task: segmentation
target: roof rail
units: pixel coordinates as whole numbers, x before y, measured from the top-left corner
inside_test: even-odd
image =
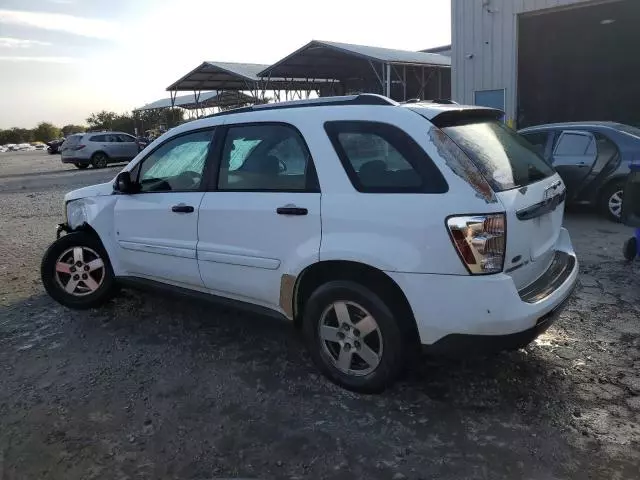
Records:
[[[356,95],[329,97],[323,97],[312,99],[300,100],[257,105],[228,110],[209,115],[204,118],[240,113],[253,112],[259,111],[323,106],[366,105],[395,106],[399,104],[393,100],[381,95],[366,93]]]

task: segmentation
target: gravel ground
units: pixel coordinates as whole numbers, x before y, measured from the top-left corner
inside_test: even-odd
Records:
[[[393,389],[379,396],[360,396],[334,387],[315,372],[291,325],[204,304],[127,290],[105,309],[74,313],[56,304],[45,295],[39,280],[39,263],[44,249],[54,238],[54,225],[62,218],[62,194],[71,189],[112,178],[118,169],[80,171],[61,165],[58,158],[39,151],[20,154],[0,154],[0,317],[0,479],[155,479],[268,478],[495,479],[638,479],[640,465],[640,265],[621,261],[621,246],[630,231],[585,212],[570,212],[566,220],[581,261],[580,286],[556,325],[528,349],[484,359],[452,361],[426,359]]]

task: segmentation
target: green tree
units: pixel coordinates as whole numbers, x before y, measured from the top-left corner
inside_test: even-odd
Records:
[[[96,113],[92,113],[86,120],[90,130],[109,130],[113,129],[113,124],[118,116],[118,114],[114,112],[109,112],[104,110]]]
[[[66,137],[67,136],[76,133],[81,133],[85,131],[86,127],[78,125],[69,124],[64,126],[61,128],[62,136]]]
[[[9,144],[15,144],[32,142],[34,137],[33,136],[33,131],[29,129],[19,128],[15,127],[10,129],[0,131],[0,145]]]
[[[48,122],[40,122],[37,126],[33,131],[33,136],[34,140],[42,142],[46,142],[54,139],[59,138],[61,133],[59,128]]]

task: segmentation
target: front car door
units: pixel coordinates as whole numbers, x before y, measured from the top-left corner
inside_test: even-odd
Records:
[[[565,183],[569,200],[576,198],[579,194],[585,181],[594,165],[597,157],[597,151],[596,140],[591,132],[583,131],[565,130],[560,135],[555,146],[553,154],[553,165]]]
[[[115,235],[121,249],[121,258],[128,275],[150,279],[192,288],[203,287],[196,258],[196,247],[198,239],[198,212],[205,188],[205,168],[207,164],[214,129],[206,129],[178,135],[169,139],[155,149],[137,164],[131,172],[132,178],[138,186],[139,193],[121,195],[116,204],[114,214]]]
[[[205,193],[200,209],[199,224],[198,260],[203,281],[207,288],[220,295],[260,305],[289,314],[280,304],[281,289],[289,279],[288,275],[302,264],[308,265],[318,260],[321,234],[320,194],[313,161],[302,135],[292,125],[277,123],[235,124],[225,127],[224,142],[221,149],[215,190]]]

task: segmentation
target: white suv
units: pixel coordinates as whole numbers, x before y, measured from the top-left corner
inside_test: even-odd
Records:
[[[492,109],[430,103],[399,104],[378,95],[361,95],[259,106],[226,112],[179,126],[151,143],[112,182],[76,190],[65,197],[67,221],[58,228],[68,233],[52,244],[42,262],[42,279],[48,294],[70,308],[92,308],[112,297],[117,285],[153,286],[232,302],[289,319],[302,328],[314,363],[333,381],[354,391],[380,391],[395,379],[420,344],[437,353],[490,351],[523,347],[548,328],[576,284],[578,265],[567,230],[562,228],[565,188],[559,177],[527,141],[501,123],[502,112]]]

